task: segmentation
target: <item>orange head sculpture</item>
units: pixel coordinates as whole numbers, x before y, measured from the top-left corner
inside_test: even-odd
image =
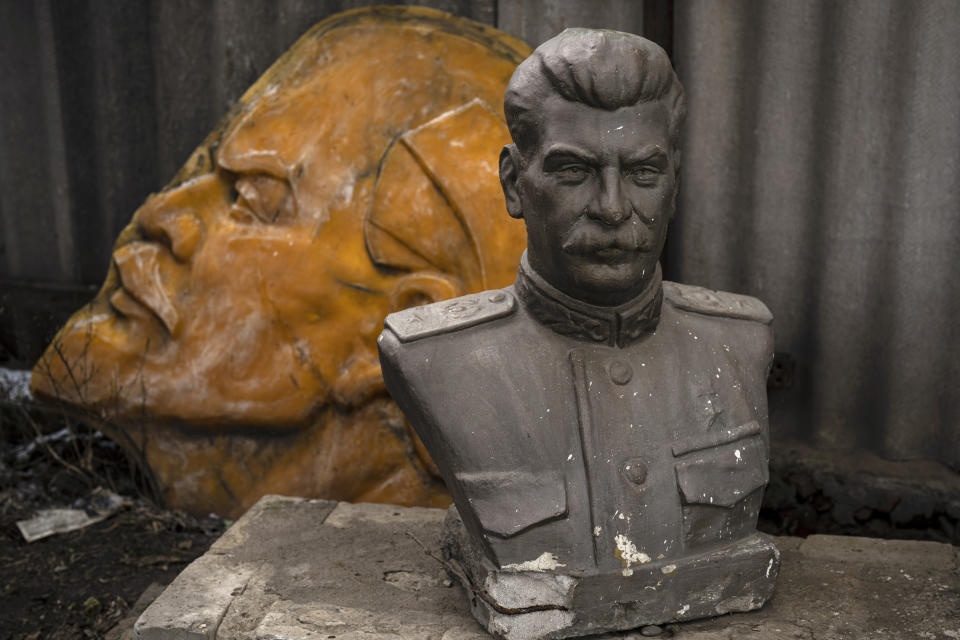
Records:
[[[97,297],[68,320],[33,371],[34,395],[97,414],[102,429],[143,461],[167,505],[192,511],[237,516],[265,493],[436,506],[450,501],[431,463],[385,391],[374,344],[387,312],[511,283],[525,243],[523,225],[507,217],[497,175],[498,150],[509,140],[500,105],[510,73],[530,51],[524,44],[490,28],[435,11],[416,8],[378,8],[341,13],[315,26],[261,77],[195,152],[167,187],[147,199],[118,238],[107,278]]]

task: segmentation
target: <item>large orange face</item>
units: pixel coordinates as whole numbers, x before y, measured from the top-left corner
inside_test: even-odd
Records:
[[[98,297],[69,321],[34,371],[34,392],[99,412],[106,431],[143,456],[169,503],[192,510],[237,514],[266,492],[427,504],[443,503],[445,494],[384,391],[374,343],[386,314],[398,307],[510,283],[525,242],[521,223],[507,218],[496,173],[497,150],[510,141],[498,107],[513,68],[528,52],[525,46],[491,29],[422,8],[351,11],[317,25],[249,90],[231,117],[196,151],[169,188],[147,199],[117,242],[110,273]]]

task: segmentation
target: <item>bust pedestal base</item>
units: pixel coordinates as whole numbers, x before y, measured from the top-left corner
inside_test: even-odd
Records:
[[[758,609],[771,597],[780,567],[780,553],[768,536],[758,533],[695,555],[631,566],[628,571],[611,574],[571,575],[552,569],[528,571],[496,568],[469,538],[455,507],[451,507],[445,520],[443,552],[447,567],[467,592],[472,614],[489,633],[504,640],[549,640],[631,629],[647,625],[675,622]]]

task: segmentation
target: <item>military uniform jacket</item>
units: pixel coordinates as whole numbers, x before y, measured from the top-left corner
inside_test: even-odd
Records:
[[[598,308],[576,301],[556,290],[531,270],[524,257],[516,283],[507,289],[483,292],[389,315],[379,342],[384,376],[390,393],[407,416],[440,469],[470,534],[497,567],[522,567],[546,553],[555,566],[571,574],[629,573],[633,565],[688,556],[745,537],[754,531],[767,471],[767,414],[765,381],[773,349],[770,312],[757,299],[661,281],[658,276],[643,295],[619,308]]]

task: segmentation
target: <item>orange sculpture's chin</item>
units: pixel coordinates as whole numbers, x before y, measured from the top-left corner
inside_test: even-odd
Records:
[[[98,296],[69,320],[34,369],[33,393],[95,416],[102,429],[142,460],[168,505],[196,512],[237,516],[265,493],[436,506],[450,502],[440,478],[384,389],[374,341],[387,313],[415,304],[510,284],[525,243],[523,224],[506,216],[494,159],[509,138],[499,105],[513,67],[529,52],[525,45],[493,29],[427,9],[382,8],[342,13],[315,26],[248,91],[223,122],[194,153],[168,187],[147,199],[117,240],[110,270]]]
[[[159,483],[168,506],[200,514],[211,512],[237,517],[264,494],[313,496],[357,502],[373,502],[442,507],[451,502],[445,488],[418,455],[404,419],[394,403],[384,394],[350,411],[330,406],[319,412],[308,427],[271,433],[267,425],[252,425],[250,429],[231,429],[203,432],[192,426],[144,422],[106,428],[105,432],[116,440],[129,439],[143,448],[143,460]]]

